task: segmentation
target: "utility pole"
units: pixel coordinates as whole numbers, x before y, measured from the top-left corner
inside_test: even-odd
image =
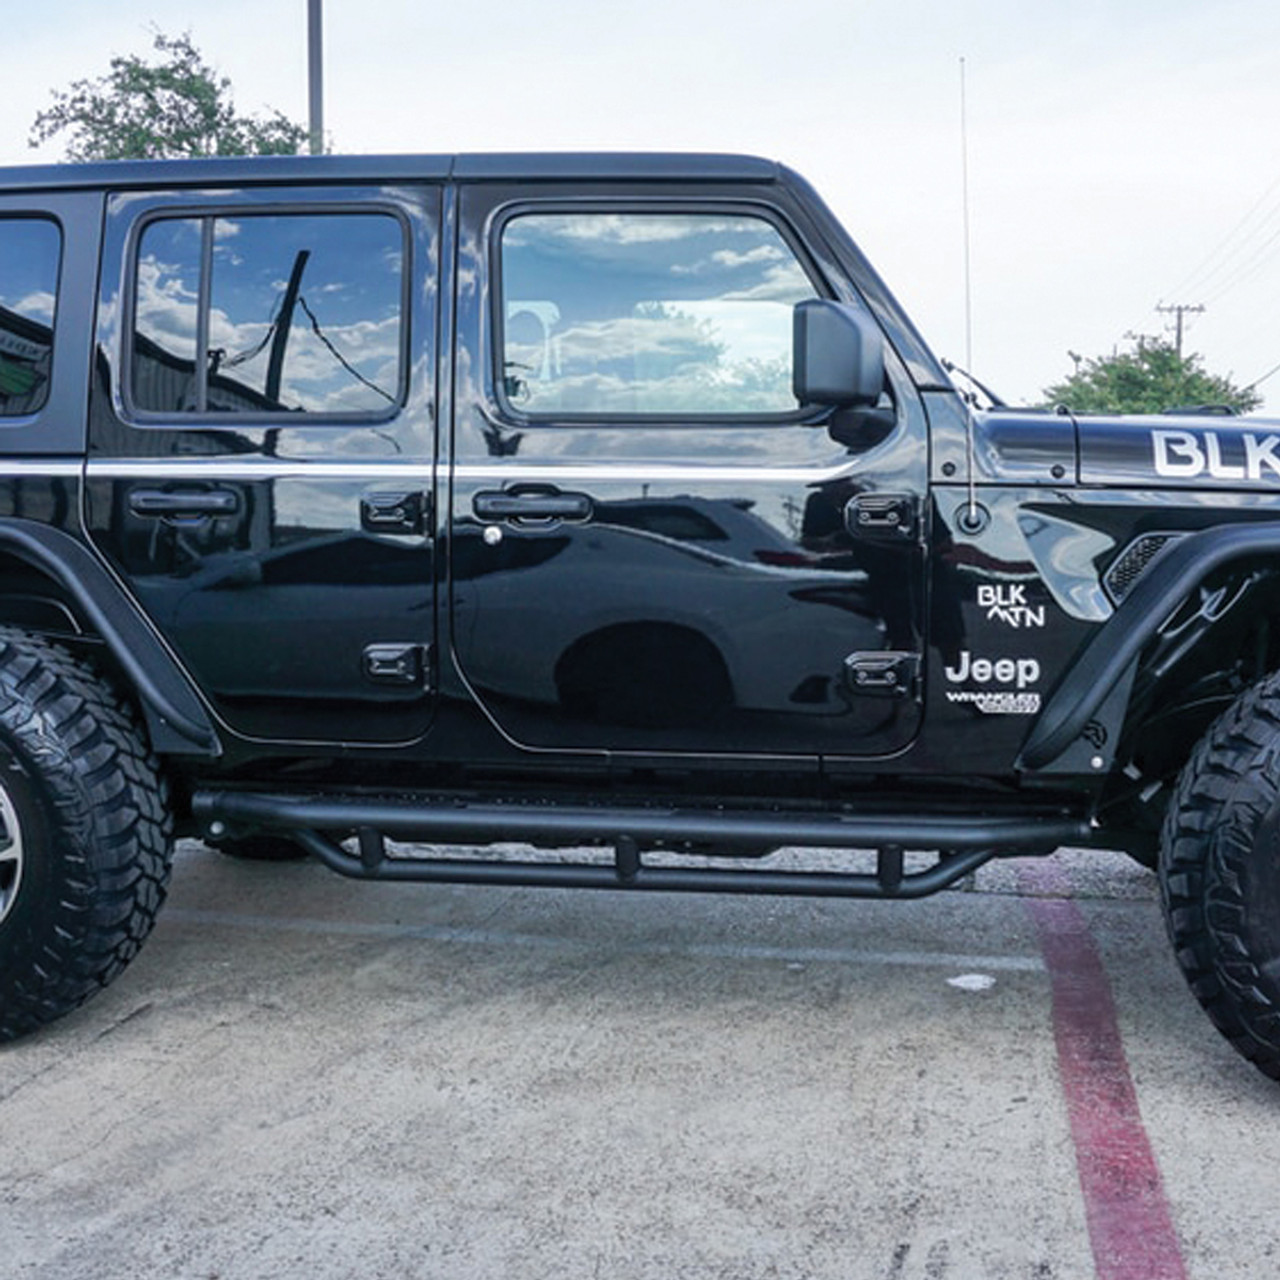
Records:
[[[321,155],[324,151],[322,26],[322,0],[308,0],[308,77],[309,99],[309,150],[312,155]]]
[[[1184,315],[1189,313],[1194,314],[1204,313],[1205,305],[1175,304],[1158,304],[1156,308],[1158,313],[1175,314],[1176,350],[1179,361],[1182,361],[1183,347]]]

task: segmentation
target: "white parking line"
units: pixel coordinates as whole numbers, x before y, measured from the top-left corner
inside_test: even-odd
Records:
[[[327,920],[301,917],[284,917],[184,908],[167,908],[160,922],[251,929],[267,932],[321,934],[332,936],[414,939],[458,945],[556,950],[598,951],[603,943],[561,936],[509,932],[487,929]],[[854,948],[814,948],[722,943],[651,943],[632,942],[620,949],[626,952],[653,955],[683,955],[703,958],[775,961],[788,963],[841,964],[958,969],[966,971],[1045,972],[1044,959],[1037,955],[979,955],[947,952],[873,951]]]

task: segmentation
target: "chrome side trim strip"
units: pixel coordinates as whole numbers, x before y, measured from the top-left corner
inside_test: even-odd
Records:
[[[641,481],[653,483],[686,483],[692,481],[815,484],[838,479],[859,467],[856,460],[828,467],[788,467],[774,468],[750,466],[646,464],[592,465],[521,463],[455,466],[452,473],[454,481],[492,483],[532,478],[569,484]],[[340,463],[266,459],[250,461],[214,456],[155,460],[93,460],[86,467],[88,478],[127,479],[175,478],[186,475],[215,476],[226,479],[385,479],[430,478],[436,469],[430,460],[378,463]]]
[[[493,482],[535,479],[568,483],[623,482],[634,480],[666,483],[691,481],[817,484],[841,478],[859,465],[856,461],[825,467],[778,467],[707,465],[638,464],[631,462],[614,466],[559,464],[456,465],[453,469],[454,480],[464,482]]]
[[[217,456],[152,460],[93,460],[86,465],[87,478],[124,479],[144,479],[218,476],[222,479],[260,480],[271,479],[389,479],[430,481],[434,468],[431,461],[383,463],[334,463],[263,459],[250,461]]]
[[[13,477],[17,478],[32,477],[63,477],[68,476],[79,477],[83,470],[83,463],[60,460],[21,460],[10,458],[0,463],[0,478]]]

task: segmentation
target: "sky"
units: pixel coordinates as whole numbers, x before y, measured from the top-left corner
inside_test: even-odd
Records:
[[[330,150],[343,153],[569,150],[730,151],[780,159],[811,180],[898,296],[937,355],[965,364],[1009,402],[1033,403],[1074,368],[1072,355],[1095,357],[1131,347],[1135,335],[1170,336],[1173,317],[1156,306],[1205,306],[1186,315],[1185,348],[1202,354],[1207,368],[1247,386],[1280,364],[1280,8],[1273,0],[881,0],[657,0],[620,6],[608,0],[548,0],[532,6],[503,0],[324,0],[325,122]],[[112,54],[147,54],[153,30],[189,34],[206,59],[232,81],[237,109],[307,118],[306,0],[53,0],[52,6],[9,5],[0,165],[58,160],[59,143],[28,147],[31,122],[58,87],[105,73]],[[1280,415],[1280,371],[1257,387]]]

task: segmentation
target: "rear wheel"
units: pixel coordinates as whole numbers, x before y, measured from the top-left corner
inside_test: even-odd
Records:
[[[1280,1081],[1280,676],[1272,676],[1241,697],[1212,727],[1185,767],[1165,821],[1160,862],[1161,891],[1167,926],[1179,963],[1196,997],[1231,1044],[1268,1076]]]
[[[171,859],[171,827],[165,786],[132,711],[91,670],[51,643],[12,628],[0,628],[0,933],[0,1040],[10,1040],[70,1011],[108,984],[139,951],[165,895]]]

